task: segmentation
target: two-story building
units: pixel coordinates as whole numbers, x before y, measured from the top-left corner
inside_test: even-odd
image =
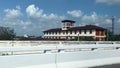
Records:
[[[42,32],[44,33],[43,37],[46,39],[67,39],[65,40],[70,39],[75,39],[77,37],[91,37],[97,40],[98,41],[104,41],[106,36],[105,33],[106,29],[95,25],[91,25],[79,26],[75,26],[75,21],[69,20],[63,20],[62,23],[62,27],[60,28],[49,29]]]

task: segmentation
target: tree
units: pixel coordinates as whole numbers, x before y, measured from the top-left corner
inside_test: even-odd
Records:
[[[120,35],[113,34],[112,32],[108,30],[106,33],[106,41],[120,41]]]
[[[108,37],[108,40],[111,41],[120,41],[120,35],[110,35],[112,36]]]
[[[0,27],[0,40],[13,40],[15,36],[14,30],[7,27]]]

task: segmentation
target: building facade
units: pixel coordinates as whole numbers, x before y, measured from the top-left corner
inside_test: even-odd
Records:
[[[59,39],[57,40],[61,39],[65,39],[65,40],[78,38],[81,37],[91,37],[98,41],[104,41],[106,36],[105,33],[106,29],[103,28],[98,26],[92,25],[78,26],[73,25],[75,24],[75,21],[69,20],[63,20],[62,23],[62,27],[60,28],[49,29],[42,32],[44,33],[43,37],[46,39]]]

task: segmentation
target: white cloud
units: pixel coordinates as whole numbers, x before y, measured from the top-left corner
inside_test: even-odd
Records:
[[[89,24],[94,25],[96,25],[105,26],[105,25],[109,26],[111,24],[109,19],[107,19],[108,17],[108,15],[100,15],[95,12],[90,13],[86,14],[83,14],[85,12],[82,12],[82,14],[83,15],[77,16],[77,20],[81,22],[80,23],[79,25],[91,25]],[[74,18],[76,18],[76,16],[70,15]],[[71,13],[75,10],[71,11],[70,10],[69,13],[72,12]],[[77,10],[75,11],[79,11],[81,10]],[[73,12],[73,14],[74,14],[74,13]],[[79,14],[78,13],[78,15],[79,15]],[[67,13],[68,13],[68,12],[67,12]]]
[[[34,25],[40,27],[38,28],[42,30],[45,29],[43,30],[55,27],[59,27],[60,23],[61,25],[60,21],[65,18],[64,16],[60,16],[56,14],[52,13],[49,14],[45,13],[44,13],[43,9],[41,9],[37,7],[36,7],[34,4],[30,5],[26,8],[26,12],[28,16],[29,19],[30,17],[30,21],[37,24]],[[48,25],[50,26],[46,26],[46,24]]]
[[[5,27],[6,26],[10,26],[10,27],[18,25],[22,25],[21,24],[22,21],[20,20],[23,14],[22,13],[20,9],[21,9],[20,6],[16,6],[16,8],[14,9],[6,9],[4,10],[5,14],[4,19],[3,17],[1,21],[4,22]],[[2,22],[2,24],[3,24],[3,23]]]
[[[117,22],[120,23],[120,17]]]
[[[26,8],[26,12],[27,16],[23,16],[25,15],[21,12],[21,10],[20,6],[16,6],[16,8],[14,9],[6,9],[4,10],[5,14],[5,16],[4,17],[0,19],[0,23],[1,25],[14,28],[17,34],[18,35],[22,35],[26,34],[31,35],[42,35],[42,31],[47,30],[45,29],[56,28],[61,27],[61,20],[65,19],[67,17],[65,16],[57,15],[57,14],[50,12],[52,13],[45,13],[43,9],[41,9],[38,7],[37,7],[33,4],[31,5],[30,5]],[[106,26],[110,26],[111,24],[109,19],[106,19],[109,17],[105,15],[100,15],[95,12],[89,13],[91,14],[87,13],[89,14],[83,14],[85,13],[79,10],[74,10],[72,11],[67,11],[67,15],[68,14],[74,18],[74,19],[78,20],[78,23],[79,21],[81,25],[84,24],[92,24]],[[118,22],[117,24],[119,23],[120,25],[120,19],[116,21]]]
[[[44,20],[45,21],[47,19],[51,20],[50,19],[52,20],[55,19],[59,19],[57,18],[62,19],[65,17],[63,16],[59,16],[56,14],[52,13],[50,14],[44,13],[43,9],[40,9],[33,4],[31,5],[30,5],[26,8],[26,12],[29,18],[35,19],[43,21]]]
[[[20,7],[18,8],[17,6],[16,9],[6,9],[4,10],[5,14],[5,19],[16,19],[21,17],[22,15],[21,10],[20,12]]]
[[[90,15],[86,15],[86,14],[81,17],[81,22],[85,24],[97,24],[97,25],[101,23],[99,23],[100,21],[101,16],[97,15],[97,13],[95,12],[91,13]]]
[[[52,28],[56,28],[60,27],[61,23],[61,19],[62,21],[65,17],[66,16],[61,16],[54,13],[50,13],[50,14],[44,12],[42,8],[41,10],[38,6],[37,8],[33,3],[32,5],[30,5],[26,8],[26,12],[27,16],[23,16],[25,15],[21,12],[21,8],[20,6],[16,6],[16,8],[14,9],[6,9],[4,10],[5,14],[5,15],[2,19],[1,17],[0,23],[2,26],[6,26],[9,27],[14,28],[16,33],[18,34],[16,35],[22,35],[26,34],[31,35],[35,35],[39,36],[42,35],[42,31],[48,29]]]
[[[111,24],[112,23],[111,19],[106,19],[105,21],[106,23]]]
[[[110,5],[115,5],[120,6],[120,0],[96,0],[96,3],[104,3]]]
[[[100,26],[105,26],[106,25],[109,26],[111,23],[110,23],[110,20],[106,18],[108,18],[108,15],[101,15],[96,13],[96,12],[92,12],[92,13],[85,14],[85,13],[79,10],[73,10],[73,11],[69,11],[69,12],[67,11],[67,14],[71,15],[73,17],[73,19],[75,19],[77,20],[80,21],[80,24],[79,25],[90,25],[91,24],[91,25],[100,25]],[[77,13],[78,12],[80,11],[80,13]],[[74,16],[74,15],[76,15]],[[77,15],[79,15],[77,16]],[[76,13],[76,14],[75,14]],[[84,14],[83,14],[84,13]]]
[[[41,16],[43,14],[43,10],[38,8],[37,6],[36,8],[34,4],[31,4],[33,5],[29,5],[26,9],[26,12],[30,18],[31,17],[36,18]]]
[[[80,10],[74,10],[72,11],[67,11],[67,14],[71,15],[72,17],[76,17],[77,18],[82,16],[83,14],[84,13]]]
[[[22,8],[19,6],[19,5],[15,7],[20,10]]]

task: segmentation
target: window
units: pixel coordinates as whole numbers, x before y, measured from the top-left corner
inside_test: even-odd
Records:
[[[46,31],[45,34],[48,34]]]
[[[90,30],[90,34],[92,34],[92,30]]]
[[[57,39],[57,37],[54,37],[54,39]]]
[[[77,32],[75,29],[74,33],[76,34]]]
[[[63,23],[63,27],[65,27],[65,23]]]
[[[58,34],[60,34],[60,31],[58,31]]]
[[[70,31],[70,34],[72,34],[72,31]]]
[[[51,33],[54,34],[54,32]]]
[[[49,36],[49,39],[53,39],[54,38]]]
[[[57,39],[60,39],[60,37],[57,37]]]
[[[48,33],[51,35],[51,32]]]
[[[57,32],[54,33],[57,34]]]
[[[44,33],[45,35],[45,32]]]
[[[96,31],[96,35],[99,36],[99,31]]]
[[[99,36],[101,36],[101,31],[99,31]]]
[[[68,26],[70,26],[68,22],[67,25]]]
[[[66,34],[68,34],[68,31],[66,31]]]
[[[63,33],[64,34],[65,34],[64,30]]]
[[[104,36],[104,31],[102,31],[101,34],[101,36]]]
[[[79,30],[79,34],[81,34],[81,30]]]
[[[86,32],[88,31],[84,30],[84,34],[88,33]]]

